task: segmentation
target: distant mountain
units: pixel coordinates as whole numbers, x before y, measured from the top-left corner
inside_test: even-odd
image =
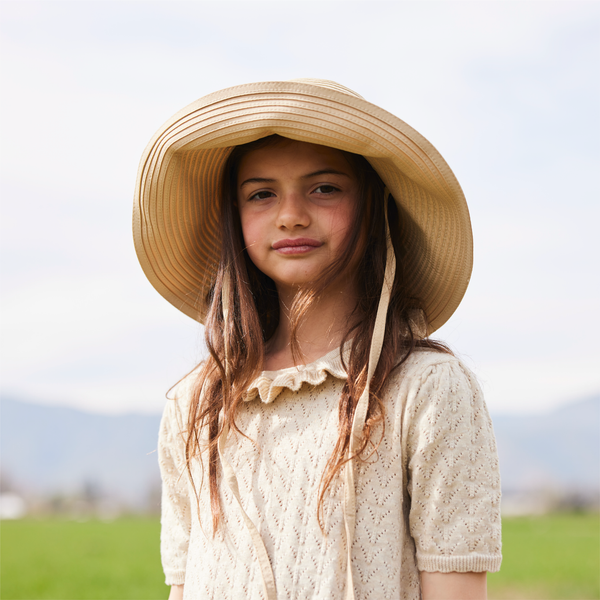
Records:
[[[46,495],[54,493],[77,493],[89,485],[103,494],[120,500],[134,507],[143,506],[150,490],[158,489],[160,482],[156,452],[160,416],[135,414],[111,416],[94,414],[72,409],[39,405],[3,398],[0,402],[0,444],[2,469],[21,489]],[[600,395],[545,414],[529,416],[509,415],[495,415],[493,421],[499,449],[503,490],[510,492],[524,492],[544,488],[596,491],[600,489]]]
[[[524,416],[520,415],[494,415],[493,420],[499,451],[503,491],[526,491],[544,488],[566,489],[574,491],[600,491],[600,394],[582,401],[570,404],[546,414]]]
[[[160,416],[135,414],[110,416],[89,413],[69,408],[37,405],[2,397],[0,401],[0,458],[3,474],[19,488],[26,491],[44,495],[78,493],[85,488],[92,489],[98,494],[116,499],[133,507],[144,506],[150,490],[158,488],[160,481],[156,452]]]

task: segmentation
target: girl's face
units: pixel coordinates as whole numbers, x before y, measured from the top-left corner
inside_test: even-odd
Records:
[[[328,147],[290,140],[285,141],[254,150],[242,158],[238,172],[237,197],[244,242],[248,253],[255,266],[272,279],[280,292],[287,287],[291,290],[315,281],[322,272],[343,251],[357,211],[359,184],[343,152]]]

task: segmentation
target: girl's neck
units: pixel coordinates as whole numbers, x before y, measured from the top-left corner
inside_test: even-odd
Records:
[[[279,325],[273,337],[268,341],[264,363],[264,370],[272,371],[312,362],[339,347],[350,323],[352,313],[356,305],[357,295],[352,286],[335,286],[336,288],[313,302],[309,310],[302,320],[297,331],[297,340],[301,355],[295,362],[291,346],[291,333],[290,308],[294,299],[295,291],[279,290],[280,304],[280,320]]]

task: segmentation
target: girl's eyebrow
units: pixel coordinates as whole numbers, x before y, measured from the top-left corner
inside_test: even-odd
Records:
[[[242,182],[239,186],[241,188],[248,184],[253,183],[271,183],[275,182],[275,179],[265,178],[253,177],[255,178],[249,178]]]
[[[339,175],[347,177],[351,177],[347,173],[333,169],[328,168],[317,171],[301,176],[301,179],[307,179],[318,176],[331,174],[335,175]],[[253,183],[272,183],[276,181],[275,179],[269,178],[254,177],[245,180],[238,186],[241,188],[248,184]]]
[[[335,175],[339,175],[347,177],[351,177],[346,172],[340,171],[333,169],[328,168],[324,169],[310,173],[301,177],[302,179],[306,179],[311,178],[317,176],[331,174]]]

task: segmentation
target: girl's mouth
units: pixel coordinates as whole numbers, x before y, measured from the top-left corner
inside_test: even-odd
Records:
[[[309,252],[323,245],[323,242],[309,238],[291,238],[287,239],[279,240],[272,244],[272,248],[281,254],[289,255],[296,254],[301,254]]]

